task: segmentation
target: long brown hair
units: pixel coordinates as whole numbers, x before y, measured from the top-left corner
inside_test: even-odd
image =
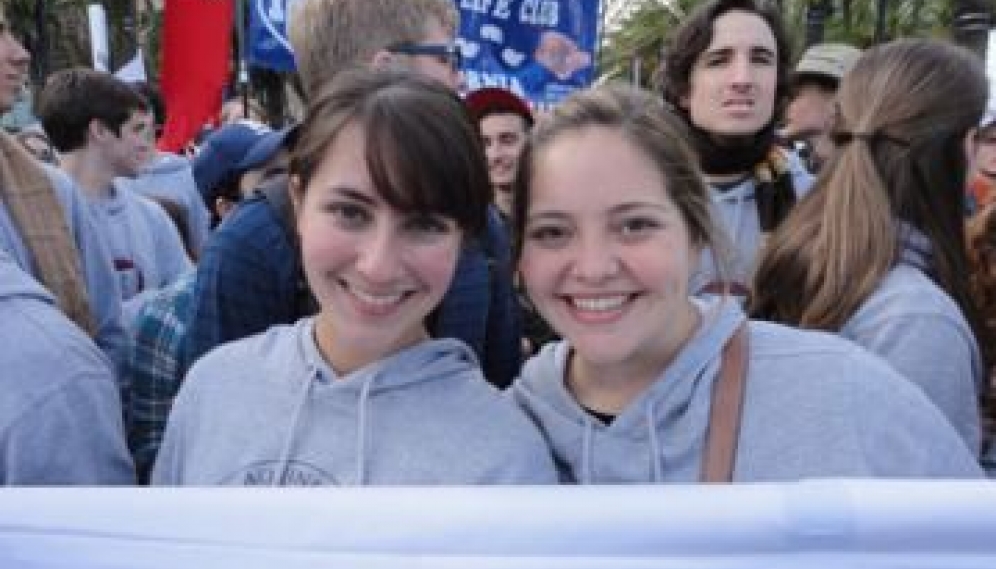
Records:
[[[811,191],[770,239],[756,272],[750,307],[751,315],[806,328],[838,331],[872,293],[903,252],[902,234],[912,227],[929,241],[930,253],[924,272],[957,303],[982,344],[984,332],[969,291],[963,223],[963,192],[967,162],[963,141],[984,112],[987,96],[987,82],[980,61],[971,54],[953,45],[931,40],[902,40],[869,49],[843,81],[838,96],[838,114],[833,136],[838,148]]]
[[[989,356],[988,380],[987,387],[983,394],[981,407],[984,433],[993,442],[989,444],[996,444],[996,382],[996,346],[992,345],[996,337],[996,203],[992,203],[983,209],[975,213],[969,221],[966,229],[970,267],[970,283],[972,293],[981,310],[983,323],[990,341],[982,344],[983,353]]]

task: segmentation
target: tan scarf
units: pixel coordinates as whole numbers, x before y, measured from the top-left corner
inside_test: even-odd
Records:
[[[67,316],[93,337],[94,328],[78,252],[65,219],[65,212],[44,169],[16,140],[4,133],[0,133],[0,196],[21,237],[34,259],[38,272],[37,279],[55,295],[59,306]]]

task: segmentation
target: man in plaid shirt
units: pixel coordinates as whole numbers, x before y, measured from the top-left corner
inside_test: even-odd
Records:
[[[157,454],[173,401],[181,386],[184,370],[181,357],[188,329],[189,315],[195,300],[196,271],[190,271],[171,285],[162,289],[142,307],[134,322],[134,344],[124,372],[131,382],[131,395],[126,413],[127,437],[140,483],[146,483]],[[240,185],[265,183],[268,176],[282,173],[281,164],[286,162],[287,131],[277,132],[235,124],[222,127],[208,138],[205,145],[212,148],[198,156],[194,171],[210,173],[197,177],[206,200],[214,205],[218,219],[225,217],[240,193]]]
[[[131,393],[127,413],[127,437],[140,483],[146,483],[157,453],[173,400],[182,382],[178,356],[186,330],[185,318],[180,317],[187,313],[193,297],[195,272],[190,271],[160,292],[142,307],[135,324],[135,336],[130,357],[126,363],[126,371],[131,379]]]

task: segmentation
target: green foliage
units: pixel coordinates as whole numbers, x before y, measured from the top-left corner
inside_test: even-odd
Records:
[[[704,0],[629,0],[636,8],[616,28],[605,34],[598,59],[600,80],[634,80],[634,61],[638,61],[640,84],[657,90],[661,55],[666,45],[666,38],[687,11]],[[885,0],[884,40],[902,37],[940,37],[949,38],[953,11],[960,0]],[[823,41],[839,41],[865,48],[874,43],[879,0],[833,0],[833,14],[824,22]],[[812,0],[771,0],[779,5],[783,19],[793,41],[795,56],[805,47],[808,6]]]
[[[131,57],[136,39],[143,46],[147,57],[146,68],[154,76],[157,62],[155,56],[158,52],[161,19],[160,15],[152,6],[151,0],[4,0],[5,14],[15,33],[31,51],[35,60],[33,64],[33,80],[37,84],[43,80],[45,75],[62,68],[91,65],[89,30],[87,23],[87,5],[93,3],[103,3],[107,14],[109,37],[113,65],[119,66]],[[47,37],[47,54],[40,42],[36,11],[39,4],[43,6],[44,30]],[[136,23],[131,23],[130,18],[139,12],[143,12]],[[133,9],[133,1],[143,6],[144,10]]]
[[[696,0],[679,0],[672,3],[657,1],[639,2],[639,6],[620,23],[616,29],[603,31],[602,45],[598,55],[598,65],[600,80],[633,80],[638,66],[642,85],[658,87],[658,76],[668,32],[673,29]]]

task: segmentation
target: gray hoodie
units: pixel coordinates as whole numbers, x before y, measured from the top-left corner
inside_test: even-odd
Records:
[[[981,473],[975,459],[946,420],[924,395],[884,362],[851,343],[829,334],[803,331],[769,323],[750,322],[748,373],[734,475],[734,481],[788,481],[812,477],[868,476],[873,477],[979,477]],[[745,317],[735,302],[719,300],[700,304],[704,324],[653,385],[629,405],[607,426],[582,409],[564,385],[564,370],[570,347],[566,342],[551,344],[527,363],[512,390],[514,398],[542,429],[565,481],[587,483],[697,482],[713,387],[718,374],[721,349]]]
[[[120,286],[111,258],[99,231],[90,215],[89,206],[81,191],[65,173],[58,169],[46,165],[45,169],[53,185],[56,195],[64,209],[65,220],[78,250],[96,332],[94,340],[115,365],[115,369],[122,369],[129,350],[128,340],[123,323]],[[25,272],[34,275],[36,270],[33,256],[21,238],[16,226],[4,207],[0,203],[0,249],[5,250]]]
[[[109,197],[87,197],[91,216],[112,259],[117,273],[122,302],[123,320],[127,330],[134,326],[135,317],[143,305],[161,289],[171,284],[194,267],[187,255],[177,229],[163,208],[147,198],[119,185],[116,180]]]
[[[979,449],[980,435],[978,395],[985,375],[975,337],[954,301],[919,270],[908,265],[897,265],[840,330],[841,335],[885,359],[896,371],[919,387],[955,427],[967,447],[975,452]]]
[[[977,452],[980,447],[980,419],[978,409],[978,396],[984,385],[986,376],[975,336],[956,303],[923,272],[922,268],[928,266],[929,241],[913,232],[907,235],[901,261],[885,276],[872,295],[865,301],[840,330],[840,334],[883,358],[901,375],[916,384],[950,421],[970,449]]]
[[[755,198],[756,178],[748,177],[739,184],[724,191],[710,186],[709,193],[711,198],[713,215],[728,241],[729,250],[725,252],[725,267],[729,274],[719,276],[714,258],[715,254],[711,249],[704,249],[697,273],[692,278],[690,291],[698,291],[703,286],[724,276],[729,280],[749,287],[755,267],[762,237]],[[786,151],[784,154],[797,198],[801,199],[811,188],[814,179],[794,152]]]
[[[180,156],[161,152],[148,164],[143,169],[136,179],[120,179],[115,182],[147,197],[167,199],[177,204],[183,211],[186,217],[187,234],[191,248],[195,255],[199,255],[210,232],[210,214],[193,177],[190,161]]]
[[[0,370],[0,483],[8,485],[75,484],[130,484],[134,482],[133,469],[124,438],[121,407],[110,363],[91,341],[55,307],[53,297],[18,267],[10,257],[0,251]]]
[[[457,340],[429,340],[339,378],[317,351],[313,333],[314,319],[304,319],[293,325],[271,327],[267,332],[221,346],[197,361],[188,374],[173,407],[153,475],[153,483],[172,485],[285,485],[470,484],[553,483],[556,472],[542,437],[516,406],[484,380],[471,350]]]

